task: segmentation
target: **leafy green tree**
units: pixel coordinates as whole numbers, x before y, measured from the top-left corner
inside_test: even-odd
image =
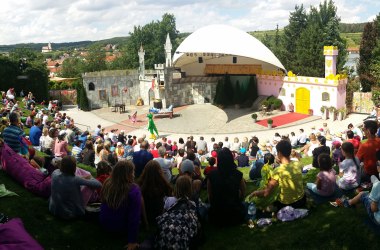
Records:
[[[0,85],[2,90],[8,89],[8,88],[16,86],[17,80],[17,75],[19,74],[19,70],[18,61],[14,61],[12,60],[8,57],[0,55]]]
[[[307,16],[306,11],[302,5],[295,5],[295,11],[290,13],[289,21],[289,25],[287,25],[284,29],[283,43],[284,45],[283,49],[278,56],[281,61],[288,70],[292,70],[296,68],[297,64],[297,52],[298,54],[297,42],[300,35],[306,28],[307,24]]]
[[[75,57],[71,57],[73,58],[68,58],[63,61],[62,68],[61,72],[58,74],[62,77],[69,78],[77,77],[81,77],[81,75],[84,69],[84,64],[83,60]]]
[[[373,58],[373,51],[377,44],[377,35],[378,37],[377,30],[375,24],[372,22],[366,24],[362,35],[362,39],[359,52],[360,55],[357,69],[362,87],[362,90],[365,92],[371,91],[371,87],[375,84],[375,80],[371,72],[370,66],[372,62]]]
[[[90,47],[86,56],[85,57],[84,71],[87,72],[92,72],[105,70],[107,69],[106,60],[105,62],[106,54],[105,50],[99,46],[94,46]]]
[[[138,51],[141,45],[142,45],[145,51],[145,64],[147,68],[153,68],[155,63],[161,63],[165,62],[165,57],[164,46],[166,39],[167,34],[169,34],[173,47],[173,52],[178,46],[178,42],[177,38],[179,33],[176,28],[176,24],[174,15],[165,13],[163,16],[161,21],[153,21],[150,23],[143,26],[135,26],[134,31],[130,34],[130,38],[128,39],[126,51],[126,63],[128,68],[136,68],[139,66],[138,55]]]

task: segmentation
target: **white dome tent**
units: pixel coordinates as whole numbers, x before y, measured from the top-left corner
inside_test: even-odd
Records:
[[[209,64],[239,65],[259,65],[264,70],[285,70],[285,68],[275,55],[263,44],[258,40],[249,34],[243,31],[227,25],[210,25],[199,29],[186,38],[177,49],[173,57],[173,63],[174,67],[178,67],[188,75],[205,75],[205,67]]]

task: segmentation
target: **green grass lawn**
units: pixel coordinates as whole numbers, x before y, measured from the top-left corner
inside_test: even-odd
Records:
[[[287,223],[277,222],[268,227],[249,229],[246,225],[242,225],[229,228],[219,228],[208,224],[204,225],[205,241],[200,249],[318,249],[376,249],[380,247],[379,235],[367,223],[368,219],[362,204],[353,209],[336,208],[327,203],[316,206],[311,204],[309,214],[306,218]],[[12,217],[21,217],[29,233],[46,249],[121,249],[127,242],[126,236],[107,233],[94,221],[77,220],[73,221],[64,221],[56,218],[49,214],[47,200],[36,196],[26,190],[0,170],[0,183],[4,183],[9,190],[16,192],[20,196],[0,198],[0,211]],[[317,170],[305,175],[305,182],[314,180]],[[141,227],[140,241],[155,231],[147,231]],[[255,189],[253,182],[247,181],[247,193]],[[240,169],[247,179],[249,168]],[[302,162],[310,163],[311,158],[306,158]],[[201,197],[206,197],[205,190]]]

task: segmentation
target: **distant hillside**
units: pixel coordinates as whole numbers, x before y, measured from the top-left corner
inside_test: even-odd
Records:
[[[95,41],[82,41],[76,42],[56,43],[52,43],[53,51],[67,51],[72,50],[76,48],[81,49],[85,49],[91,46],[104,46],[108,44],[119,45],[119,47],[125,45],[129,37],[116,37],[112,38]],[[361,39],[361,35],[364,29],[365,23],[342,23],[339,25],[339,29],[343,38],[347,39],[347,47],[359,47]],[[42,46],[46,46],[47,42],[45,43],[26,43],[10,45],[0,45],[0,52],[8,52],[16,48],[30,48],[37,51],[41,51]],[[265,31],[252,31],[247,33],[252,35],[261,41],[263,41],[267,35],[268,39],[273,39],[275,35],[276,30],[267,30]],[[183,41],[190,33],[181,33],[178,38],[179,42]],[[280,35],[283,33],[283,29],[280,30]]]
[[[51,43],[54,51],[68,51],[77,48],[85,49],[86,48],[93,45],[96,46],[104,46],[108,44],[116,44],[121,45],[125,44],[128,39],[128,37],[115,37],[113,38],[96,41],[83,41],[75,42],[55,43]],[[22,44],[6,45],[0,45],[0,52],[8,52],[16,48],[30,48],[37,51],[41,51],[42,47],[47,45],[47,43],[20,43]]]

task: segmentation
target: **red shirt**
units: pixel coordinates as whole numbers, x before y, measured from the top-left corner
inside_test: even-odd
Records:
[[[151,150],[150,152],[153,156],[153,158],[158,158],[159,156],[157,148],[156,150]]]
[[[361,142],[356,139],[347,139],[346,142],[349,142],[353,144],[354,148],[354,152],[357,153],[359,148],[361,144]]]
[[[204,170],[204,175],[208,175],[211,171],[215,170],[218,168],[215,166],[207,166]]]
[[[377,175],[378,173],[376,165],[377,160],[376,157],[376,153],[380,148],[380,138],[376,138],[372,139],[369,139],[364,143],[361,144],[356,156],[362,161],[364,162],[364,169],[366,174],[369,175]]]

